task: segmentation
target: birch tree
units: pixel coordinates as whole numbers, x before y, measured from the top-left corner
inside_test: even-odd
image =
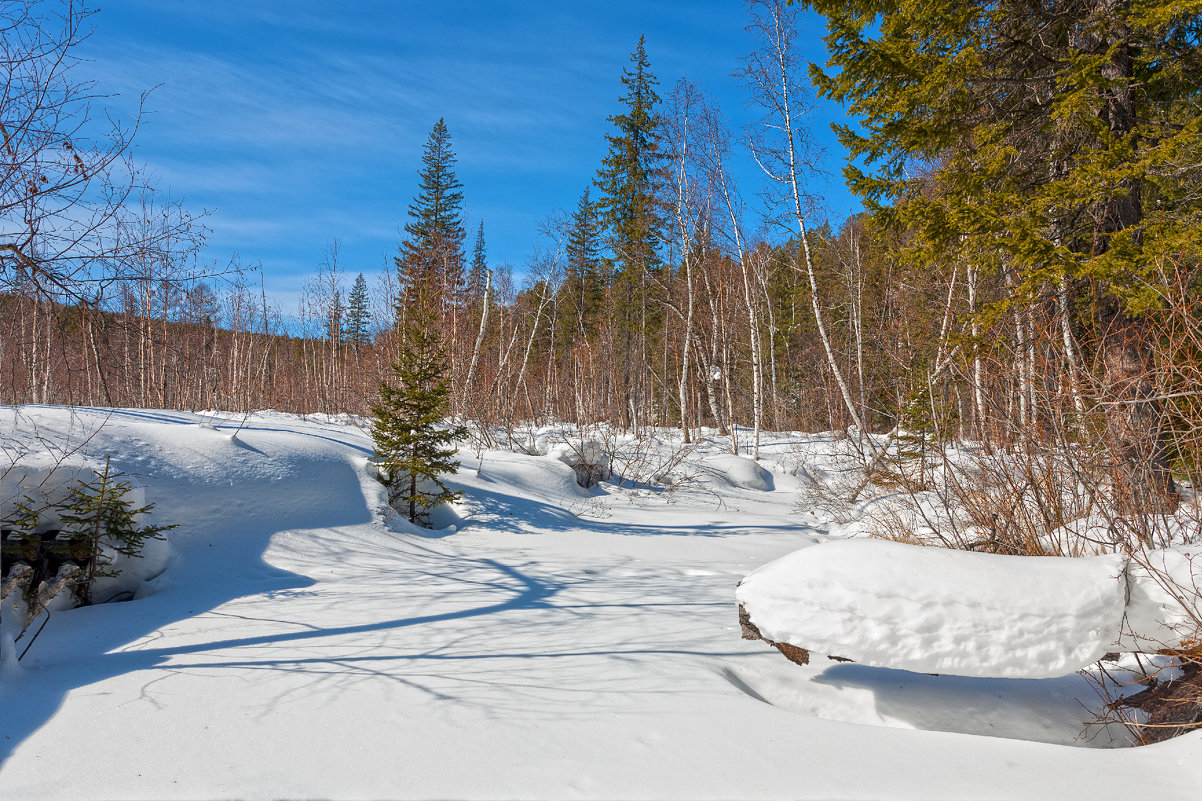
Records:
[[[748,28],[758,47],[747,57],[739,74],[750,92],[751,101],[763,114],[747,140],[753,156],[789,210],[787,217],[801,243],[814,320],[829,370],[839,389],[844,405],[860,439],[875,457],[877,449],[864,423],[832,346],[815,271],[808,227],[815,203],[805,188],[806,178],[816,170],[819,152],[803,122],[812,105],[802,75],[803,64],[796,50],[799,8],[778,0],[752,0],[748,5],[752,19]]]

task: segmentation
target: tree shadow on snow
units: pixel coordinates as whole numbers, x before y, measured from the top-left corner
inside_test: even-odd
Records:
[[[172,649],[129,650],[128,646],[154,632],[168,637],[173,623],[206,614],[235,599],[260,594],[292,594],[314,585],[313,579],[268,564],[263,558],[272,536],[290,530],[358,525],[372,520],[358,470],[347,460],[316,461],[312,473],[280,480],[267,474],[257,483],[242,476],[238,489],[176,469],[151,470],[156,477],[152,483],[160,501],[155,517],[182,525],[169,535],[174,553],[171,564],[147,597],[128,602],[93,606],[55,613],[18,668],[0,675],[0,768],[16,747],[52,717],[68,693],[117,675],[162,665],[171,655]],[[31,629],[17,648],[24,648],[33,633]],[[183,420],[164,418],[178,425]]]
[[[594,714],[599,707],[619,711],[635,697],[676,691],[660,675],[664,659],[709,660],[745,656],[745,650],[665,643],[655,627],[595,625],[606,618],[671,620],[671,629],[697,624],[704,607],[726,609],[729,605],[684,572],[675,585],[634,559],[614,556],[577,570],[550,569],[512,549],[512,560],[469,557],[446,545],[407,538],[399,543],[390,564],[372,559],[353,590],[359,606],[385,609],[396,604],[395,587],[403,585],[406,609],[430,612],[244,637],[228,637],[169,647],[142,646],[127,655],[127,671],[147,670],[153,684],[164,671],[217,676],[223,672],[268,671],[274,675],[271,693],[255,700],[260,715],[288,702],[311,704],[315,696],[330,704],[339,704],[339,694],[364,681],[382,699],[389,685],[402,686],[435,701],[532,714],[539,710],[556,717]],[[655,575],[663,586],[659,595],[648,594],[648,582]],[[605,590],[593,596],[595,584],[604,583]]]
[[[918,730],[955,732],[1080,746],[1109,747],[1130,745],[1123,727],[1092,727],[1089,705],[1101,703],[1087,680],[1076,674],[1046,679],[1008,679],[929,674],[847,663],[834,665],[813,679],[817,683],[842,689],[855,688],[871,691],[877,713],[883,718],[901,722]]]
[[[602,495],[582,497],[570,507],[512,495],[502,491],[494,491],[475,486],[464,487],[470,508],[469,515],[463,519],[462,527],[480,525],[492,530],[517,534],[539,532],[554,532],[582,529],[605,534],[648,537],[655,536],[724,537],[754,532],[786,532],[794,534],[817,534],[819,530],[794,522],[775,524],[752,523],[745,525],[734,523],[708,521],[685,524],[641,524],[596,517],[588,515],[589,502],[604,499]],[[581,514],[573,512],[578,508]]]

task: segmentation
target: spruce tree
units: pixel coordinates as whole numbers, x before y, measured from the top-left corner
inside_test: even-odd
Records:
[[[646,399],[646,377],[651,368],[648,360],[663,312],[653,296],[650,274],[660,269],[659,244],[662,238],[662,218],[657,197],[665,178],[660,142],[660,120],[654,109],[660,100],[654,88],[659,84],[651,71],[642,35],[631,59],[632,67],[624,69],[620,80],[626,92],[620,99],[626,111],[608,118],[615,130],[605,137],[609,148],[594,183],[601,192],[596,205],[606,230],[616,321],[621,349],[632,356],[621,375],[621,409],[640,408]]]
[[[829,72],[811,67],[820,93],[847,106],[860,125],[838,129],[851,158],[845,172],[852,187],[882,216],[910,226],[918,235],[916,244],[931,261],[959,253],[1004,276],[1011,288],[1003,304],[1044,304],[1053,296],[1061,314],[1094,341],[1103,373],[1100,406],[1105,409],[1108,446],[1131,513],[1171,510],[1176,502],[1158,394],[1151,380],[1153,360],[1148,314],[1164,301],[1157,271],[1167,255],[1196,258],[1196,243],[1202,235],[1202,129],[1198,124],[1202,67],[1197,4],[1160,0],[1139,4],[1107,0],[1071,4],[981,3],[952,0],[936,3],[808,0],[828,21]]]
[[[440,477],[458,470],[455,441],[467,435],[463,426],[441,424],[450,411],[450,392],[445,351],[441,345],[433,303],[419,296],[406,316],[399,359],[392,365],[393,383],[382,381],[379,388],[379,403],[372,409],[375,419],[371,431],[383,483],[388,485],[390,504],[406,513],[410,522],[426,524],[430,508],[458,499],[460,493],[449,490]]]
[[[565,293],[575,317],[577,333],[584,333],[591,329],[593,323],[602,306],[605,284],[602,268],[600,230],[597,207],[591,201],[587,186],[580,198],[571,219],[565,250],[566,266]]]
[[[419,190],[408,210],[409,220],[404,227],[406,235],[396,262],[401,293],[399,298],[398,319],[403,317],[403,306],[418,292],[436,303],[440,311],[454,305],[463,289],[463,246],[465,235],[460,215],[463,200],[462,185],[453,173],[456,161],[445,120],[440,118],[431,131],[423,152],[423,167],[419,174]]]
[[[650,70],[650,63],[646,53],[644,36],[640,36],[638,46],[630,58],[634,68],[624,68],[620,79],[626,93],[619,100],[625,107],[624,113],[609,116],[614,132],[604,135],[609,148],[595,182],[601,194],[597,201],[598,211],[608,230],[608,242],[617,272],[633,274],[658,266],[662,223],[657,194],[664,180],[663,155],[660,149],[660,120],[655,109],[660,100],[655,90],[658,82]]]
[[[356,347],[368,344],[370,340],[370,313],[368,291],[368,287],[363,273],[359,273],[351,289],[346,310],[345,339]]]
[[[487,273],[487,266],[486,247],[483,222],[481,220],[476,234],[467,281],[467,294],[473,303],[478,303],[483,296]]]

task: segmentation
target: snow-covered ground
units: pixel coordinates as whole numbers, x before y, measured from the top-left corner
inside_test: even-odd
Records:
[[[1196,797],[1202,782],[1202,734],[1143,748],[1123,748],[1121,731],[1082,730],[1096,701],[1087,681],[1075,674],[1047,679],[963,678],[825,661],[795,667],[763,643],[741,641],[735,605],[736,582],[763,564],[829,537],[822,513],[796,509],[798,463],[812,470],[839,446],[828,439],[776,436],[764,447],[763,470],[712,440],[675,465],[667,442],[650,459],[614,459],[616,471],[669,474],[663,482],[581,489],[559,450],[460,452],[463,501],[437,532],[415,529],[385,508],[383,489],[366,474],[371,441],[353,419],[315,420],[267,412],[243,420],[180,412],[26,407],[0,410],[0,435],[9,457],[29,448],[76,446],[140,480],[157,522],[174,523],[170,567],[129,602],[56,612],[24,661],[0,671],[0,798],[830,798],[851,799]]]

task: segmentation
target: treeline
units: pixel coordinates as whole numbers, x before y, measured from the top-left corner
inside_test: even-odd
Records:
[[[371,288],[344,269],[333,246],[307,287],[298,318],[285,335],[280,314],[240,272],[217,280],[170,269],[185,260],[163,242],[194,242],[168,221],[172,236],[137,239],[105,281],[102,298],[8,261],[0,338],[4,401],[367,413],[402,348],[396,337],[414,304],[430,305],[447,357],[454,415],[496,425],[553,420],[638,427],[750,428],[753,454],[762,430],[840,430],[856,435],[870,464],[883,452],[864,431],[924,442],[957,439],[1082,455],[1141,510],[1170,508],[1177,498],[1172,470],[1192,469],[1198,454],[1199,247],[1202,231],[1201,60],[1198,13],[1169,2],[1136,8],[1105,1],[1040,6],[954,4],[940,13],[857,4],[811,3],[830,23],[827,73],[798,51],[799,9],[774,0],[748,3],[754,49],[737,71],[759,120],[735,135],[702,89],[682,79],[662,97],[642,40],[621,77],[621,112],[609,118],[606,156],[570,211],[544,220],[533,258],[519,270],[489,263],[483,223],[467,235],[450,131],[441,119],[430,134],[394,269]],[[819,154],[808,129],[812,86],[850,109],[861,127],[839,133],[853,156],[846,175],[869,209],[831,228],[809,188]],[[743,193],[733,177],[735,159],[754,159],[765,175],[767,205]]]

